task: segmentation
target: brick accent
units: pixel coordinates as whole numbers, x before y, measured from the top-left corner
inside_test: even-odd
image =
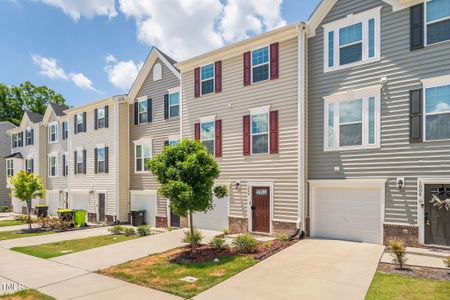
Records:
[[[188,218],[186,217],[180,217],[180,227],[183,228],[187,228],[188,226]]]
[[[93,223],[97,222],[96,213],[88,213],[88,222]]]
[[[107,224],[111,224],[115,222],[115,216],[110,215],[106,215],[105,217],[106,221]]]
[[[247,233],[248,231],[248,219],[246,218],[229,217],[229,228],[230,234],[243,233]]]
[[[167,217],[162,217],[156,216],[156,227],[167,227]]]
[[[287,238],[288,237],[296,232],[297,228],[296,223],[287,222],[273,221],[272,224],[272,235],[276,237],[278,237],[284,234]]]
[[[416,247],[420,247],[418,240],[418,226],[405,225],[395,224],[384,224],[384,239],[383,244],[387,245],[390,239],[397,239],[403,241],[406,246]]]

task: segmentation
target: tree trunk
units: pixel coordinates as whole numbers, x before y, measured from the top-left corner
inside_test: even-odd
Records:
[[[32,228],[31,223],[31,200],[27,200],[27,208],[28,220],[29,230],[33,229]]]
[[[190,234],[191,232],[191,247],[192,253],[194,253],[195,254],[197,250],[197,245],[194,239],[193,240],[194,233],[193,216],[192,211],[190,211],[189,214]]]

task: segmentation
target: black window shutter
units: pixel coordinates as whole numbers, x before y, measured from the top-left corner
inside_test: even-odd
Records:
[[[169,96],[170,95],[166,94],[164,96],[164,118],[167,119],[169,118]]]
[[[83,112],[83,132],[86,132],[87,130],[86,114],[86,112]]]
[[[151,99],[147,99],[147,121],[148,123],[152,122],[152,99],[150,98]]]
[[[97,130],[98,128],[98,111],[97,107],[94,111],[94,129]]]
[[[424,3],[410,7],[410,43],[411,51],[419,49],[424,47]]]
[[[169,146],[169,140],[165,140],[164,142],[164,146]]]
[[[105,147],[105,173],[109,173],[109,147]]]
[[[77,151],[74,151],[74,174],[77,174]]]
[[[138,102],[135,102],[134,105],[134,123],[136,126],[139,122],[138,109]]]
[[[98,149],[96,148],[94,150],[95,164],[94,171],[96,175],[98,172]]]
[[[30,131],[31,137],[31,144],[29,145],[34,145],[34,130],[32,127]]]
[[[87,165],[86,154],[86,149],[84,149],[83,152],[83,173],[86,174]]]
[[[422,142],[423,138],[422,133],[422,128],[423,124],[422,117],[422,89],[415,90],[411,90],[410,93],[410,142],[413,143]]]
[[[66,161],[66,155],[63,154],[62,157],[62,162],[63,172],[63,176],[64,176],[68,175],[66,173],[65,165]]]
[[[24,143],[23,142],[24,138],[22,137],[24,136],[22,131],[21,133],[20,131],[19,135],[20,139],[19,141],[20,143],[20,147],[23,147]]]
[[[62,140],[65,140],[65,135],[66,123],[64,122],[62,122],[62,128],[61,132],[62,136],[61,135]]]
[[[105,109],[105,128],[108,128],[109,126],[109,107],[107,104],[104,109]]]
[[[77,134],[77,115],[75,115],[74,118],[74,134]]]
[[[31,173],[34,173],[34,159],[31,159]]]

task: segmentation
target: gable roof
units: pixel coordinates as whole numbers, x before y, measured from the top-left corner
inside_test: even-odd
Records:
[[[133,84],[128,94],[128,101],[133,102],[137,95],[141,87],[151,70],[157,58],[168,67],[177,78],[180,79],[180,74],[179,70],[175,67],[176,61],[163,52],[157,48],[153,47]]]
[[[42,115],[36,113],[29,110],[25,110],[25,114],[28,116],[29,120],[33,123],[38,123],[42,121],[43,117]]]
[[[23,159],[23,157],[21,153],[17,152],[15,153],[14,153],[5,157],[5,159],[8,158],[18,158]]]
[[[61,105],[51,102],[49,102],[42,121],[46,124],[49,120],[52,112],[53,111],[56,116],[57,117],[61,117],[66,115],[64,111],[68,109],[68,107],[63,105]]]
[[[313,12],[310,17],[307,23],[307,29],[308,37],[314,37],[316,33],[316,30],[319,26],[323,20],[338,0],[322,0]],[[382,0],[389,4],[393,7],[393,11],[401,10],[402,9],[407,8],[416,4],[424,2],[426,0]]]

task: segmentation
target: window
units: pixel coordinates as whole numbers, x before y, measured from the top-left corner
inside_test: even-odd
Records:
[[[105,128],[106,126],[106,116],[105,107],[102,107],[97,109],[97,128]]]
[[[265,154],[269,153],[269,112],[264,112],[260,113],[252,113],[251,118],[251,146],[252,154]]]
[[[57,130],[58,124],[57,122],[53,122],[49,124],[48,131],[48,140],[50,143],[58,141],[57,140]]]
[[[67,176],[69,171],[68,164],[68,155],[69,154],[65,153],[63,155],[63,176]]]
[[[50,154],[48,158],[48,176],[51,177],[56,177],[57,175],[57,155],[53,154]]]
[[[202,122],[200,125],[201,128],[200,133],[200,139],[203,145],[207,148],[209,153],[212,155],[216,154],[215,153],[215,125],[215,121],[209,121],[205,122]]]
[[[428,0],[425,5],[426,25],[425,23],[426,29],[426,40],[425,38],[427,44],[433,44],[448,40],[450,40],[450,0]]]
[[[25,162],[25,169],[27,173],[33,173],[34,171],[34,160],[32,159],[26,159]]]
[[[166,146],[174,146],[179,144],[180,140],[180,136],[178,135],[171,135],[167,137],[169,138],[168,139],[165,143]]]
[[[12,176],[14,176],[14,160],[10,159],[8,160],[6,160],[6,171],[7,177]]]
[[[325,118],[324,141],[324,147],[325,151],[336,150],[375,148],[379,148],[380,105],[379,101],[380,87],[376,87],[357,91],[344,93],[329,97],[325,97]]]
[[[261,81],[268,80],[269,78],[269,47],[265,47],[255,50],[253,50],[251,55],[252,61],[252,82],[255,83]]]
[[[23,132],[18,133],[14,134],[13,133],[12,138],[13,148],[20,147],[24,146],[23,145]]]
[[[138,118],[139,124],[143,123],[147,123],[148,119],[147,109],[148,111],[147,102],[148,104],[146,96],[145,99],[141,100],[138,101]]]
[[[162,79],[162,67],[160,63],[158,63],[154,65],[153,70],[153,81],[156,81]]]
[[[105,173],[106,156],[105,154],[106,152],[104,147],[100,148],[97,148],[97,169],[98,173]]]
[[[338,20],[324,25],[324,44],[325,48],[324,55],[324,72],[341,69],[369,62],[380,60],[380,14],[381,6],[373,9]]]
[[[179,115],[179,92],[175,92],[173,93],[169,93],[169,118],[178,117]]]
[[[138,172],[146,172],[150,169],[146,166],[146,162],[152,157],[152,145],[151,141],[138,141],[140,142],[135,142],[135,171]]]
[[[83,150],[78,150],[80,151],[76,151],[76,168],[77,174],[84,173],[85,173],[85,169],[84,152]]]
[[[32,128],[28,128],[25,132],[26,138],[26,145],[33,145],[33,130]]]
[[[76,114],[75,119],[76,117],[76,124],[77,128],[76,132],[78,133],[86,131],[84,126],[85,126],[84,122],[83,113],[78,113],[80,114]]]
[[[62,125],[63,135],[63,139],[67,139],[68,137],[68,122],[63,122]]]
[[[210,65],[202,66],[201,69],[201,94],[204,95],[215,92],[214,91],[214,73],[215,69],[214,64],[208,64]]]
[[[425,111],[425,124],[424,128],[425,132],[424,136],[426,141],[437,140],[450,139],[450,82],[446,85],[425,87],[425,101],[424,105]]]

